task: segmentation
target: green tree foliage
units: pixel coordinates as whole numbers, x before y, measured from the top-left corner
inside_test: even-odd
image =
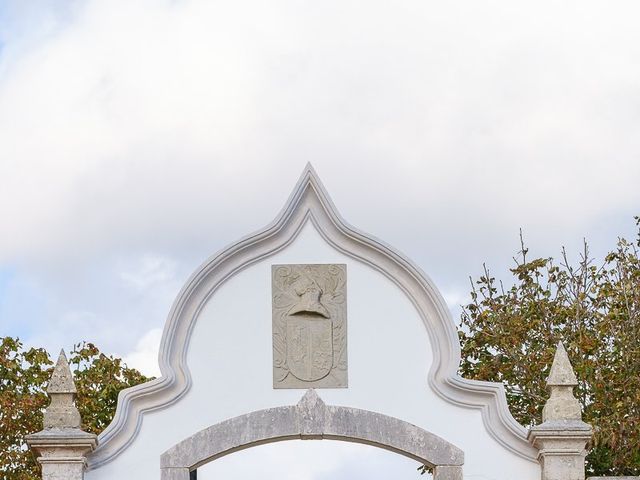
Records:
[[[26,449],[24,436],[42,428],[42,411],[49,401],[43,391],[50,375],[52,362],[45,350],[32,348],[25,351],[19,341],[10,337],[3,337],[0,343],[0,476],[13,480],[30,480],[38,478],[38,468],[34,457]]]
[[[584,410],[583,419],[594,426],[593,447],[587,459],[587,472],[597,475],[640,475],[640,257],[640,220],[637,216],[638,236],[635,243],[621,239],[600,265],[591,260],[586,243],[577,265],[571,265],[564,250],[559,263],[550,258],[530,258],[524,244],[511,271],[515,278],[513,286],[506,288],[491,275],[486,267],[483,275],[472,283],[472,301],[462,309],[460,334],[462,349],[461,375],[468,378],[501,382],[505,385],[509,406],[515,418],[524,425],[531,426],[541,421],[541,410],[548,396],[545,385],[557,342],[563,340],[580,383],[575,392]]]
[[[0,477],[9,480],[36,480],[40,478],[40,470],[35,458],[27,448],[24,439],[27,434],[39,431],[42,427],[43,412],[49,401],[45,391],[54,365],[48,353],[42,348],[25,349],[19,340],[11,337],[0,337]],[[98,434],[109,424],[115,412],[118,393],[123,389],[150,380],[135,369],[128,368],[121,359],[103,354],[91,343],[83,342],[75,346],[70,355],[70,365],[74,373],[78,396],[76,403],[82,417],[84,430]]]

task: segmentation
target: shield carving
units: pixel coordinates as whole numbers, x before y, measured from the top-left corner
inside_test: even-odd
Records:
[[[347,388],[346,295],[346,264],[282,264],[272,266],[272,306],[273,388]]]
[[[287,348],[287,362],[290,372],[297,378],[304,381],[314,381],[322,379],[329,374],[333,365],[333,354],[332,323],[331,319],[311,313],[305,312],[288,316],[286,322]]]

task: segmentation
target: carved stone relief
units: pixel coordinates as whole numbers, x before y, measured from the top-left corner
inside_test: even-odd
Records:
[[[291,264],[291,265],[272,265],[272,311],[273,333],[273,388],[347,388],[347,337],[346,264]]]

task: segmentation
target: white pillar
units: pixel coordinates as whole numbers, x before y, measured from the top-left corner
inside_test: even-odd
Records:
[[[77,393],[73,379],[64,351],[61,351],[47,389],[51,402],[44,415],[44,427],[42,431],[27,436],[26,441],[30,448],[38,455],[37,460],[41,464],[43,480],[83,480],[86,463],[86,455],[98,446],[96,435],[85,432],[80,429],[81,423],[80,415],[74,403],[75,397]]]
[[[550,396],[543,410],[543,423],[532,428],[529,433],[529,441],[539,450],[538,459],[542,468],[542,480],[585,480],[585,459],[587,452],[587,446],[592,436],[592,430],[590,425],[582,421],[581,406],[573,394],[573,389],[578,383],[565,349],[560,341],[558,345],[547,383],[547,387],[550,392]]]

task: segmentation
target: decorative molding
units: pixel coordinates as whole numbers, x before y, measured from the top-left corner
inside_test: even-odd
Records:
[[[312,166],[308,164],[285,206],[276,219],[264,229],[237,242],[207,260],[190,278],[180,292],[170,311],[162,336],[159,357],[161,376],[156,380],[122,391],[119,396],[117,410],[113,421],[99,437],[100,446],[88,457],[89,469],[96,468],[113,459],[132,442],[139,430],[145,412],[166,408],[180,399],[191,387],[191,379],[186,361],[187,345],[198,315],[208,299],[226,280],[247,267],[280,251],[293,242],[305,224],[310,221],[328,243],[344,254],[366,264],[385,275],[403,291],[418,311],[428,332],[433,350],[433,363],[428,375],[429,385],[444,399],[459,406],[481,410],[484,424],[491,435],[508,450],[535,463],[538,451],[527,442],[527,430],[515,420],[509,412],[503,385],[498,383],[467,380],[457,374],[460,358],[460,347],[455,325],[444,300],[431,280],[411,261],[383,242],[356,229],[342,219],[317,176]]]
[[[399,453],[430,467],[450,467],[461,476],[464,454],[462,450],[438,436],[421,428],[396,418],[369,411],[347,407],[325,405],[314,389],[309,389],[296,406],[285,406],[266,409],[239,416],[208,427],[179,442],[161,455],[160,462],[163,480],[171,478],[178,470],[186,479],[188,472],[228,454],[262,444],[295,439],[309,440],[330,439],[365,444]]]

